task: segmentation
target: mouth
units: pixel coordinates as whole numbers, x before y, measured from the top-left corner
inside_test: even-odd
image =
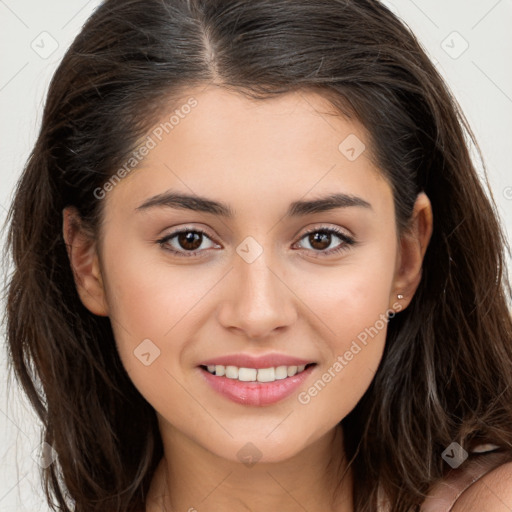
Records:
[[[240,367],[229,365],[200,365],[200,368],[206,371],[212,375],[242,382],[249,382],[268,383],[286,379],[302,373],[309,368],[316,365],[316,363],[310,363],[303,365],[298,365],[287,366],[283,365],[275,367],[259,368]]]
[[[199,365],[198,369],[202,378],[211,389],[223,397],[233,402],[247,406],[255,406],[259,407],[272,405],[289,397],[296,391],[305,384],[310,375],[314,372],[317,363],[309,363],[298,366],[283,366],[260,368],[254,368],[219,365]]]

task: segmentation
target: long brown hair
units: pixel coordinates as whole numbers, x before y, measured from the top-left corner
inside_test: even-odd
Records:
[[[66,53],[51,82],[38,138],[19,182],[9,214],[8,250],[14,266],[7,287],[7,338],[10,363],[43,424],[44,440],[58,452],[58,460],[43,472],[48,502],[53,498],[61,510],[131,512],[142,510],[154,469],[164,453],[154,411],[132,384],[118,357],[109,319],[91,314],[79,300],[62,234],[62,209],[73,204],[96,237],[100,233],[103,202],[94,194],[116,171],[169,104],[190,87],[213,82],[259,100],[294,91],[313,90],[328,98],[341,114],[359,119],[367,129],[380,168],[392,186],[400,234],[407,228],[417,194],[424,190],[433,205],[434,231],[425,256],[421,283],[409,307],[390,320],[383,358],[370,388],[344,421],[344,451],[353,460],[355,512],[377,511],[377,490],[380,485],[396,512],[418,510],[428,488],[443,475],[446,466],[440,454],[454,440],[467,449],[475,442],[490,442],[512,450],[512,328],[507,299],[511,295],[505,265],[506,244],[492,197],[480,182],[466,144],[475,139],[460,109],[413,34],[398,18],[376,0],[106,0],[97,8]]]

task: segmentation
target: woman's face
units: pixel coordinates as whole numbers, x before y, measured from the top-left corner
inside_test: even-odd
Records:
[[[190,93],[192,108],[178,108],[179,120],[151,132],[145,142],[147,150],[138,167],[106,193],[99,264],[104,301],[92,301],[93,292],[83,299],[95,313],[110,315],[120,357],[133,383],[158,414],[161,426],[170,436],[184,437],[212,453],[235,462],[246,456],[272,462],[293,456],[332,430],[356,405],[373,379],[383,352],[387,328],[386,313],[406,307],[409,297],[396,299],[419,273],[411,247],[405,253],[397,237],[392,189],[370,160],[368,135],[359,123],[324,113],[330,108],[322,97],[305,91],[258,102],[216,87]],[[240,372],[237,380],[208,373],[207,363],[248,368]],[[171,200],[168,194],[200,197],[209,203]],[[291,375],[271,382],[249,382],[242,379],[269,379]],[[282,358],[252,361],[251,357],[276,355]],[[315,363],[293,376],[299,363]],[[292,367],[273,371],[260,369],[281,366]],[[320,200],[337,194],[335,201]]]

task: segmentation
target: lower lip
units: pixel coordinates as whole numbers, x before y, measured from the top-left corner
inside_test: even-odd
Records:
[[[243,382],[238,380],[215,376],[203,368],[199,368],[208,384],[216,391],[234,402],[245,405],[256,406],[264,406],[276,403],[288,397],[303,384],[316,366],[312,365],[300,373],[293,376],[267,383],[253,382]]]

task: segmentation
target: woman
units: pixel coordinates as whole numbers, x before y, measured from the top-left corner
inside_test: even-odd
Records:
[[[339,512],[437,510],[496,510],[512,504],[512,328],[507,302],[510,292],[504,265],[505,242],[493,205],[479,181],[464,138],[470,129],[436,70],[408,29],[377,1],[106,0],[92,15],[63,59],[51,83],[39,137],[18,186],[10,214],[9,246],[15,267],[8,287],[7,338],[12,367],[44,424],[45,439],[59,457],[44,473],[47,494],[64,510],[89,511],[226,510],[335,510]]]

